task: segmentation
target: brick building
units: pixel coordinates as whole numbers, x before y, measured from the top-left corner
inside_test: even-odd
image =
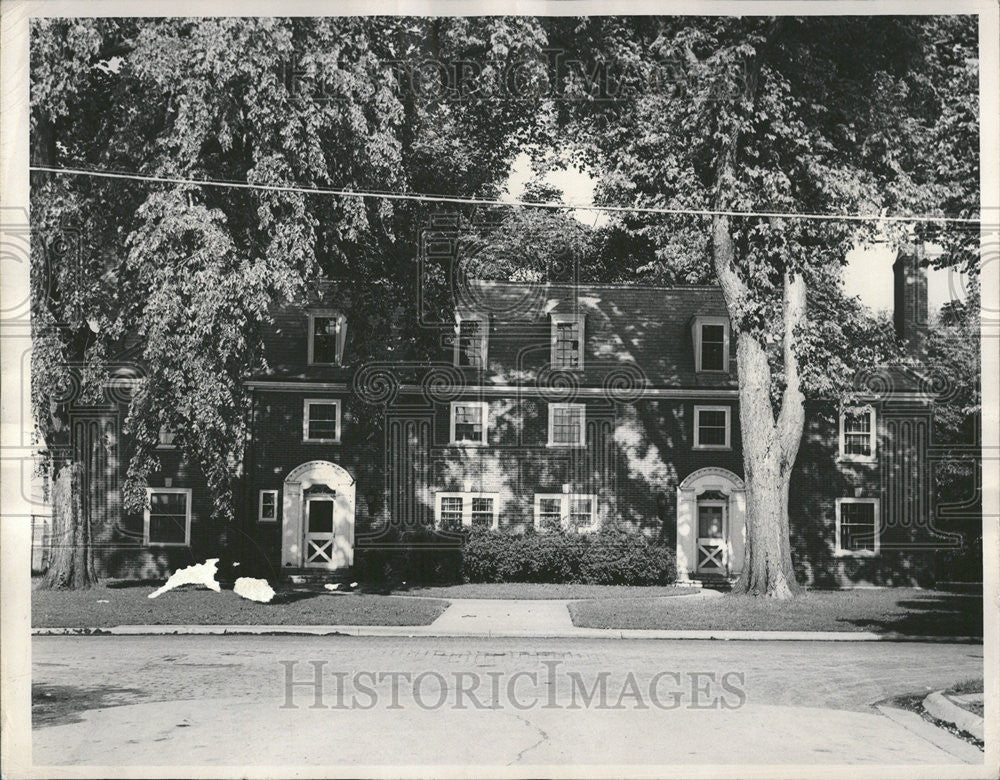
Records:
[[[527,284],[469,281],[454,289],[454,323],[436,354],[417,362],[366,362],[352,352],[352,312],[336,281],[323,283],[306,304],[278,312],[266,342],[268,372],[246,378],[253,404],[236,522],[223,527],[209,519],[210,502],[198,473],[173,446],[170,431],[161,432],[161,470],[150,479],[148,510],[141,516],[120,515],[110,508],[96,525],[100,566],[110,576],[151,577],[211,556],[249,561],[267,577],[308,570],[341,572],[352,566],[356,548],[378,545],[386,523],[432,525],[444,532],[471,525],[540,533],[557,523],[589,534],[611,523],[638,530],[676,549],[679,579],[734,577],[743,565],[745,504],[735,356],[725,304],[717,287],[657,288],[591,284]],[[856,405],[811,401],[790,497],[793,556],[802,579],[819,585],[925,581],[929,555],[955,540],[935,527],[931,480],[933,404],[917,374],[890,366],[875,376]],[[919,349],[927,318],[926,274],[917,257],[901,256],[896,265],[896,328],[912,349]],[[93,495],[114,496],[121,475],[114,457],[92,468]],[[108,423],[107,415],[82,412],[78,447]]]

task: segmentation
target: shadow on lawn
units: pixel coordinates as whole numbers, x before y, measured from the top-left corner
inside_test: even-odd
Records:
[[[843,619],[839,620],[878,633],[895,633],[911,636],[962,636],[983,637],[983,598],[975,596],[949,595],[941,594],[897,602],[892,613],[879,618]]]

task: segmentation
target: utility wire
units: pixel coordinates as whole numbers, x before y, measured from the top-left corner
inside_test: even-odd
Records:
[[[401,193],[338,189],[274,184],[260,184],[215,180],[157,176],[82,169],[29,166],[29,171],[55,174],[148,182],[153,183],[220,187],[329,196],[449,203],[469,205],[520,206],[525,207],[618,213],[633,213],[690,216],[716,216],[822,220],[833,221],[928,222],[943,222],[967,224],[978,224],[981,219],[945,216],[851,215],[781,212],[769,212],[605,205],[578,205],[550,202],[541,203],[516,200],[503,201],[490,199],[415,193]]]

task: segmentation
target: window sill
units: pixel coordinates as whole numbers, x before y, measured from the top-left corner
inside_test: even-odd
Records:
[[[488,446],[488,442],[476,442],[464,440],[460,441],[450,441],[448,446],[466,448],[479,448]]]
[[[154,542],[147,540],[144,541],[144,546],[149,547],[175,547],[186,548],[190,547],[190,542],[178,543]]]
[[[278,522],[276,518],[266,519],[262,518],[258,518],[257,522],[260,524],[270,525],[274,525]]]
[[[861,551],[839,550],[840,549],[834,551],[834,557],[847,559],[852,558],[873,558],[878,556],[878,551]]]
[[[308,444],[338,444],[342,443],[340,439],[303,439],[301,443]]]
[[[873,465],[878,463],[876,456],[869,457],[859,456],[850,456],[840,455],[837,459],[837,463],[852,464]]]
[[[308,362],[307,365],[309,366],[332,367],[344,367],[344,364],[341,362]]]
[[[712,374],[729,375],[731,372],[725,369],[696,369],[696,374]]]
[[[584,444],[568,444],[552,442],[551,441],[546,443],[547,448],[560,449],[586,449],[588,445]]]
[[[724,445],[706,445],[696,444],[692,445],[692,449],[698,451],[732,451],[732,447]]]

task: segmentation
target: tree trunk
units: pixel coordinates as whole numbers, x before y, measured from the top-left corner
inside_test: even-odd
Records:
[[[733,592],[776,598],[789,598],[798,591],[791,560],[787,508],[787,488],[790,469],[785,469],[781,443],[775,423],[770,396],[770,370],[763,344],[756,338],[747,334],[739,334],[737,346],[740,392],[740,413],[746,488],[746,525],[747,535],[743,569]]]
[[[82,507],[84,465],[78,463],[68,463],[62,467],[55,478],[52,495],[53,501],[53,524],[50,545],[51,559],[41,587],[48,589],[87,589],[99,583],[94,566],[90,523]]]

